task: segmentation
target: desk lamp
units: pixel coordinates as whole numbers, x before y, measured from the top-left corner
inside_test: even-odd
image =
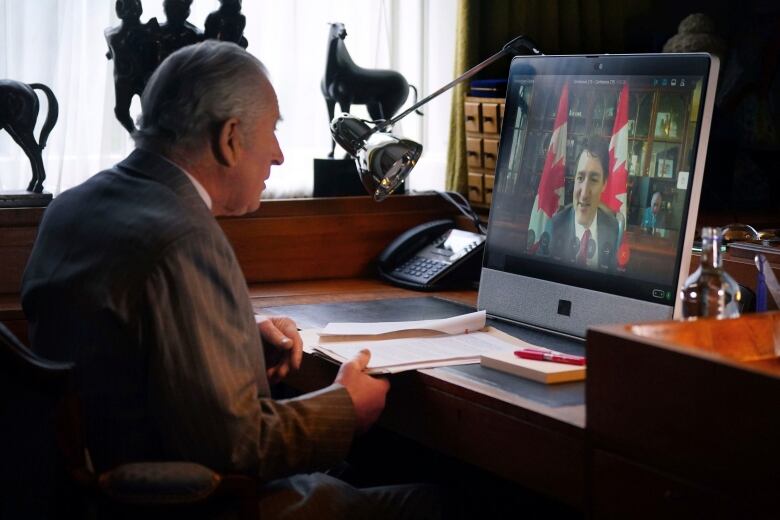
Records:
[[[508,42],[500,51],[474,67],[433,93],[416,103],[400,114],[388,120],[381,120],[368,122],[346,113],[336,116],[331,123],[331,132],[334,140],[351,156],[355,158],[358,172],[362,183],[368,192],[378,202],[382,201],[401,185],[416,164],[422,152],[422,145],[411,140],[386,133],[396,123],[417,109],[457,84],[472,77],[489,65],[507,54],[520,54],[522,50],[529,50],[536,55],[542,54],[530,39],[521,35]]]

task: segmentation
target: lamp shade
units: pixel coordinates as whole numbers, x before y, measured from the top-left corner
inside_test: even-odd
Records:
[[[372,195],[378,203],[394,192],[403,182],[416,164],[422,153],[423,145],[411,140],[397,137],[388,133],[375,132],[363,121],[349,114],[345,113],[336,117],[331,124],[331,131],[337,143],[355,158],[357,170],[361,181],[368,193]]]

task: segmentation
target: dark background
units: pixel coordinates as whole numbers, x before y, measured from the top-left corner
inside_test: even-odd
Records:
[[[715,23],[715,34],[726,45],[721,57],[721,69],[706,166],[700,212],[747,215],[752,225],[780,227],[780,80],[777,75],[780,53],[780,2],[765,0],[659,0],[651,2],[646,0],[552,0],[544,1],[496,0],[489,2],[468,2],[469,8],[465,51],[470,62],[476,63],[495,52],[507,41],[518,34],[525,34],[533,38],[545,54],[568,54],[661,52],[666,41],[676,34],[681,20],[692,13],[706,13]],[[487,70],[483,77],[500,77],[508,69],[508,59]]]
[[[657,2],[650,23],[629,22],[628,26],[639,29],[626,31],[626,50],[630,52],[660,51],[667,39],[676,33],[676,23],[690,13],[701,12],[709,15],[715,23],[717,33],[725,39],[727,51],[723,55],[702,193],[701,209],[712,211],[728,208],[739,210],[764,210],[774,212],[779,218],[780,182],[780,89],[778,74],[778,60],[780,48],[780,2],[758,1],[665,1]]]

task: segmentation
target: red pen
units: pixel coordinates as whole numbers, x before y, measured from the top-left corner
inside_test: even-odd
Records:
[[[515,355],[520,358],[561,363],[581,366],[586,364],[586,360],[584,356],[578,356],[565,354],[557,352],[543,350],[530,348],[526,348],[514,352]]]

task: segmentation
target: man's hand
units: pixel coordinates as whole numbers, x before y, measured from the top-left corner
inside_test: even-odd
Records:
[[[267,375],[269,382],[273,384],[278,382],[288,375],[291,370],[299,370],[302,358],[302,340],[298,332],[295,322],[291,318],[272,316],[257,317],[258,329],[263,341]]]
[[[362,371],[367,367],[370,357],[370,351],[364,348],[356,357],[342,365],[336,377],[335,382],[344,386],[347,390],[352,400],[356,412],[357,424],[357,431],[360,433],[365,432],[377,420],[385,405],[385,398],[390,385],[386,379],[373,377],[366,374]]]

